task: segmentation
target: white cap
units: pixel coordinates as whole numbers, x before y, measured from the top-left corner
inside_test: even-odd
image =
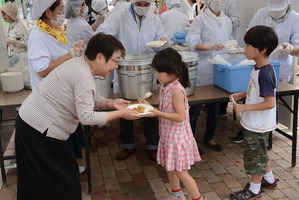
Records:
[[[167,7],[171,8],[176,7],[180,7],[181,3],[181,0],[166,0],[166,3]]]
[[[130,2],[139,2],[143,1],[144,2],[152,3],[156,0],[133,0]]]
[[[107,1],[101,0],[93,0],[91,6],[94,11],[98,12],[106,8],[107,7],[106,2]]]
[[[268,0],[268,7],[269,11],[281,11],[285,9],[290,3],[290,0]]]
[[[39,19],[46,10],[46,9],[51,7],[56,0],[34,0],[33,3],[33,4],[30,10],[30,14],[32,19],[35,20]]]

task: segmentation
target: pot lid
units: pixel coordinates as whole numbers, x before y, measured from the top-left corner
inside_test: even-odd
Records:
[[[151,64],[153,57],[154,56],[146,55],[127,55],[123,58],[125,59],[121,58],[120,58],[118,63],[120,64],[118,65],[146,65]]]

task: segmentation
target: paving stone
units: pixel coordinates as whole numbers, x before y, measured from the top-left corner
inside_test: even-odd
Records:
[[[299,192],[297,191],[293,188],[283,188],[285,189],[281,189],[281,190],[286,196],[292,200],[298,200],[299,198]]]
[[[101,167],[102,166],[112,166],[113,163],[112,162],[110,155],[109,154],[107,155],[103,155],[99,156],[100,160]]]
[[[291,174],[281,167],[272,167],[273,172],[278,176],[281,178],[279,179],[285,180],[292,179],[293,177]]]
[[[215,183],[211,184],[211,185],[214,190],[219,196],[222,199],[229,196],[231,192],[230,191],[228,187],[227,187],[225,183],[221,182],[219,182]]]
[[[226,156],[216,156],[217,161],[223,166],[225,167],[234,166],[234,163]]]
[[[153,191],[153,192],[157,193],[155,192],[162,192],[166,191],[166,189],[163,183],[160,178],[156,178],[152,179],[149,179],[149,183]]]
[[[115,190],[119,190],[120,188],[119,184],[117,180],[117,177],[112,177],[108,178],[104,178],[105,187],[106,191]]]
[[[123,160],[124,161],[113,160],[113,163],[115,170],[127,169],[127,166],[125,161]]]
[[[109,155],[109,151],[108,146],[103,146],[105,147],[98,147],[97,151],[99,156],[105,155]]]
[[[116,174],[119,182],[131,182],[132,180],[131,176],[128,170],[126,169],[122,169],[120,170],[116,170]]]
[[[209,192],[201,194],[206,198],[210,200],[210,199],[213,200],[221,200],[221,199],[216,192]]]
[[[148,179],[154,178],[158,178],[159,177],[155,167],[153,166],[144,166],[146,167],[142,167],[142,169],[145,175]]]
[[[227,188],[232,188],[239,187],[242,185],[230,174],[222,174],[224,175],[219,175],[219,176],[224,183],[229,187]]]
[[[214,172],[209,170],[206,170],[201,172],[204,178],[205,176],[206,180],[210,183],[213,183],[221,181],[221,180]]]
[[[111,177],[115,177],[116,175],[115,170],[112,165],[108,166],[103,166],[102,169],[103,177],[106,178]]]
[[[211,186],[207,180],[203,177],[200,178],[195,180],[198,186],[200,192],[202,193],[206,192],[210,192],[214,190],[212,188]]]
[[[236,166],[229,166],[231,167],[226,167],[226,168],[230,174],[231,173],[236,179],[244,178],[248,176]]]
[[[211,166],[212,171],[214,171],[217,175],[222,174],[228,173],[227,172],[227,170],[218,162],[212,162],[214,163],[209,163],[210,168]]]

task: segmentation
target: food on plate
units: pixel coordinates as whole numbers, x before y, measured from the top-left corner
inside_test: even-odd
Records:
[[[144,113],[146,108],[143,106],[142,105],[138,105],[138,106],[133,108],[133,110],[134,110],[140,113]]]

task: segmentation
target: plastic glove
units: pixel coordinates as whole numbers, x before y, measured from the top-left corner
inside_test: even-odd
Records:
[[[105,16],[98,16],[95,22],[94,23],[99,26],[99,25],[103,23],[105,19]]]
[[[225,45],[221,43],[216,43],[212,45],[207,45],[206,49],[208,50],[212,50],[217,51],[221,50],[226,47],[225,46]]]
[[[82,56],[84,52],[84,48],[85,42],[84,40],[81,40],[73,44],[73,47],[71,48],[69,53],[70,53],[72,57],[78,57]]]
[[[280,52],[281,55],[286,54],[290,54],[293,50],[293,45],[289,44],[291,43],[284,42],[283,44],[282,42],[282,48]]]
[[[13,40],[11,39],[7,39],[6,41],[7,45],[13,44],[12,43]]]

